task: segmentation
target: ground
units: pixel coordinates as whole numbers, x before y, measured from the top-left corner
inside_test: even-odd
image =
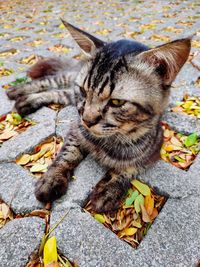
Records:
[[[169,108],[165,113],[163,120],[167,122],[173,130],[188,135],[195,132],[200,136],[200,120],[182,113],[171,112],[171,108],[175,106],[177,102],[182,100],[185,93],[196,96],[200,96],[199,78],[200,60],[200,38],[199,1],[141,1],[135,0],[84,1],[48,0],[34,1],[1,1],[0,34],[0,115],[6,114],[12,110],[13,102],[9,101],[5,93],[6,85],[17,78],[25,76],[25,72],[36,57],[42,56],[63,55],[70,58],[78,58],[80,52],[59,20],[60,16],[73,24],[86,30],[105,40],[117,40],[121,38],[133,38],[153,47],[177,38],[194,34],[190,61],[184,66],[173,85]],[[66,257],[72,261],[77,260],[79,266],[83,267],[119,266],[188,267],[195,266],[200,258],[200,155],[198,155],[189,170],[185,171],[161,160],[156,163],[154,167],[138,178],[147,183],[161,194],[167,196],[168,200],[146,236],[137,249],[131,247],[98,222],[90,214],[83,212],[82,207],[89,193],[105,171],[89,157],[85,159],[75,171],[76,180],[72,181],[69,190],[66,195],[54,203],[51,215],[51,225],[55,224],[64,213],[69,212],[64,220],[55,231],[59,248]],[[34,193],[35,178],[26,170],[15,163],[16,158],[21,154],[30,152],[38,144],[49,137],[55,135],[64,137],[69,129],[69,125],[76,117],[76,110],[70,106],[58,111],[45,107],[29,117],[37,123],[6,142],[0,146],[0,199],[10,205],[15,214],[28,214],[34,210],[44,208],[35,198]],[[45,223],[43,219],[36,216],[17,219],[12,220],[0,229],[0,266],[5,267],[25,266],[31,254],[39,245],[44,229]]]

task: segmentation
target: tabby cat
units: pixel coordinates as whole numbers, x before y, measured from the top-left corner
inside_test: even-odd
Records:
[[[23,115],[28,114],[49,103],[57,103],[67,105],[76,104],[80,116],[76,123],[71,125],[71,129],[60,152],[48,170],[36,184],[35,192],[37,199],[43,202],[52,201],[65,194],[70,178],[74,169],[85,156],[89,153],[104,166],[108,168],[106,175],[97,184],[90,197],[93,209],[100,213],[116,209],[129,186],[131,178],[148,167],[159,158],[159,153],[162,142],[162,130],[160,124],[160,119],[167,105],[171,84],[189,56],[191,44],[191,38],[180,39],[151,49],[144,45],[135,41],[123,40],[109,43],[104,42],[64,21],[65,26],[86,56],[82,63],[73,66],[59,59],[45,59],[40,61],[29,70],[29,75],[33,80],[29,83],[11,88],[8,92],[8,98],[16,100],[15,106],[18,112]]]

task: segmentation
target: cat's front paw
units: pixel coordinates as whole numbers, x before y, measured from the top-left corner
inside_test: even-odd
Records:
[[[91,203],[93,211],[100,212],[100,213],[113,211],[119,208],[120,205],[125,193],[127,192],[128,187],[128,183],[124,183],[118,180],[113,180],[107,181],[107,179],[102,179],[95,187],[93,191],[90,196]]]
[[[23,89],[18,86],[14,86],[10,88],[6,91],[6,93],[7,95],[10,100],[16,100],[17,98],[22,96],[23,94]]]
[[[38,200],[44,203],[51,202],[59,198],[66,193],[67,188],[68,184],[68,181],[70,177],[70,173],[68,173],[65,175],[55,170],[50,170],[41,177],[37,182],[35,188],[35,195]]]
[[[39,102],[39,95],[38,98],[34,95],[31,95],[31,94],[27,96],[22,96],[16,99],[15,107],[17,111],[20,115],[25,116],[30,114],[34,112],[40,108],[41,106]]]

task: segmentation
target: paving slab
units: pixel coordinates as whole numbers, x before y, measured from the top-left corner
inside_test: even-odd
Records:
[[[79,204],[81,207],[84,203],[84,202],[93,188],[97,183],[104,175],[106,171],[105,168],[101,167],[96,161],[89,156],[84,160],[83,160],[75,170],[74,173],[75,179],[70,182],[69,187],[67,193],[63,196],[62,200],[65,201],[69,201],[73,203]]]
[[[37,249],[40,243],[43,234],[44,228],[44,222],[41,218],[32,217],[30,218],[15,219],[6,224],[0,231],[0,266],[5,267],[20,267],[25,266],[32,252]]]
[[[59,111],[56,120],[56,134],[57,136],[61,136],[64,140],[66,138],[67,134],[68,134],[70,129],[70,125],[74,123],[78,118],[79,115],[78,114],[77,108],[73,106],[67,106]]]
[[[198,261],[200,257],[200,230],[199,232],[200,224],[200,200],[199,195],[194,195],[182,200],[176,200],[172,199],[168,200],[158,217],[152,226],[144,240],[139,247],[135,259],[134,266],[159,267],[196,267]]]
[[[56,228],[55,233],[57,237],[57,244],[60,250],[71,260],[78,260],[78,266],[83,267],[83,266],[92,267],[96,266],[100,267],[123,266],[134,266],[134,259],[132,259],[132,255],[134,254],[134,250],[127,244],[116,237],[116,235],[95,220],[90,215],[83,212],[79,209],[75,208],[70,210],[64,221]],[[56,223],[63,214],[62,212],[52,212],[51,220],[52,226]]]
[[[171,128],[177,132],[182,133],[186,135],[188,135],[195,132],[199,137],[200,135],[200,120],[196,119],[195,117],[189,116],[185,114],[173,112],[168,111],[170,112],[166,112],[162,118],[162,122],[163,121],[167,122]]]
[[[169,199],[160,213],[158,217],[148,232],[148,234],[142,242],[136,251],[127,244],[119,239],[109,230],[89,215],[76,208],[70,210],[64,221],[58,227],[55,231],[57,237],[59,249],[71,260],[77,260],[80,267],[85,266],[91,267],[95,266],[99,267],[110,266],[122,266],[161,267],[188,267],[195,266],[198,260],[200,248],[200,233],[199,229],[200,225],[200,203],[199,196],[197,195],[180,200],[176,199]],[[61,212],[52,212],[52,226],[63,215]]]
[[[44,206],[36,200],[34,193],[34,185],[37,178],[33,177],[30,173],[21,166],[14,163],[1,163],[0,166],[0,198],[9,205],[11,205],[12,210],[17,214],[29,213],[33,210],[42,208]]]
[[[200,191],[200,183],[197,174],[199,170],[199,155],[193,164],[195,164],[187,171],[182,170],[162,160],[156,162],[154,166],[146,171],[145,173],[139,175],[139,179],[144,182],[148,183],[149,185],[157,190],[157,192],[173,198],[184,198],[192,194],[198,195]],[[197,164],[194,163],[197,159]]]

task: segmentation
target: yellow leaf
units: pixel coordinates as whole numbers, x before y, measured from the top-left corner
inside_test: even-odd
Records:
[[[146,196],[151,194],[150,189],[148,185],[144,184],[139,181],[135,179],[136,180],[134,180],[131,182],[133,186],[135,186],[138,190],[142,194],[145,196]]]
[[[126,236],[130,236],[134,235],[137,231],[139,229],[132,227],[125,229],[120,233],[120,237]]]
[[[29,154],[25,154],[23,155],[19,158],[16,160],[16,163],[20,165],[25,165],[30,161],[31,157]]]
[[[31,155],[31,159],[32,161],[36,161],[42,157],[46,152],[45,150],[40,150],[38,153]]]
[[[105,223],[105,219],[103,215],[99,214],[95,214],[94,218],[101,223]]]
[[[37,163],[30,168],[30,172],[43,172],[47,171],[48,165],[49,164],[43,164]]]
[[[150,215],[151,215],[153,211],[154,205],[154,198],[150,196],[146,196],[144,201],[144,205],[146,210],[149,216]]]
[[[47,265],[53,262],[57,262],[58,258],[57,251],[56,238],[57,237],[53,236],[52,237],[48,239],[44,246],[43,256],[44,266],[47,267]]]

